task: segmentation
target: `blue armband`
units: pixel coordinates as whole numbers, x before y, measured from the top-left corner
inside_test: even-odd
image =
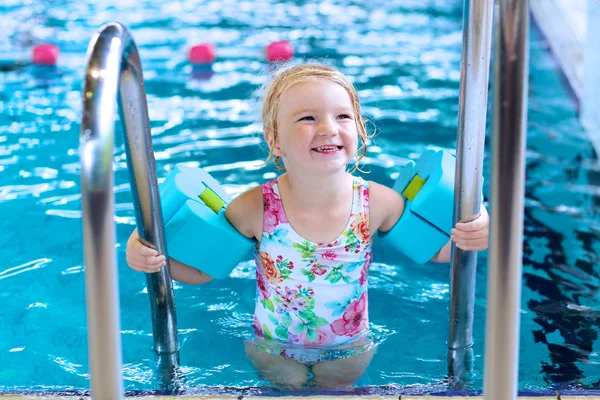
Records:
[[[225,217],[225,211],[230,199],[218,182],[202,169],[177,165],[159,187],[168,256],[197,269],[216,279],[225,279],[244,258],[255,245],[255,240],[245,237],[234,228]]]
[[[390,231],[378,233],[384,242],[394,247],[417,263],[425,263],[435,256],[448,241],[451,234],[454,203],[454,190],[456,162],[455,157],[444,151],[426,150],[420,157],[416,163],[410,162],[401,170],[400,174],[393,187],[405,199],[405,207],[401,218]]]

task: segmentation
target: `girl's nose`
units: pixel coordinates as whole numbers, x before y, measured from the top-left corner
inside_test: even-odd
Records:
[[[337,134],[338,129],[337,125],[334,120],[330,118],[326,118],[322,120],[321,120],[317,134],[320,136],[326,136],[333,135]]]

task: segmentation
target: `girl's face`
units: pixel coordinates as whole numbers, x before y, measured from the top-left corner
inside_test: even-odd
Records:
[[[328,171],[345,170],[346,166],[357,153],[358,137],[354,111],[350,97],[346,90],[339,84],[323,79],[296,84],[281,95],[279,106],[279,112],[277,117],[278,137],[275,143],[269,143],[273,149],[273,154],[282,158],[288,171],[294,168]]]

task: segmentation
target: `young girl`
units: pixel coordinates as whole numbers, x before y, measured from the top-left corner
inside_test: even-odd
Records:
[[[275,164],[286,172],[277,178],[247,191],[232,200],[226,210],[226,217],[241,234],[257,240],[256,253],[257,293],[253,327],[257,341],[247,343],[246,349],[249,359],[261,374],[272,383],[298,389],[307,382],[311,372],[313,384],[326,387],[350,386],[362,375],[373,357],[374,347],[368,345],[368,299],[367,290],[368,270],[372,257],[371,246],[373,235],[378,231],[387,231],[396,224],[404,210],[404,199],[392,189],[352,175],[346,168],[353,161],[357,165],[366,152],[367,135],[356,90],[344,75],[331,67],[318,64],[304,64],[282,69],[266,87],[262,107],[264,136]],[[483,250],[488,246],[488,213],[483,207],[481,215],[471,223],[457,223],[451,238],[460,249]],[[149,273],[157,272],[165,263],[165,257],[140,243],[135,230],[127,244],[127,261],[132,269]],[[211,276],[171,258],[170,263],[172,277],[180,282],[200,284],[210,281]],[[450,242],[431,261],[449,262]],[[337,359],[335,354],[346,354],[338,349],[363,349]]]

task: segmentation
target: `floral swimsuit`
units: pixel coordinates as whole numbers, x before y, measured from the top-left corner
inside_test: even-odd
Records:
[[[288,222],[280,196],[277,181],[272,180],[262,185],[264,208],[264,218],[262,240],[256,250],[257,278],[257,295],[253,327],[256,336],[267,341],[304,348],[329,348],[352,343],[365,336],[368,330],[367,287],[368,270],[372,257],[369,229],[369,192],[368,183],[360,177],[353,177],[353,204],[348,224],[337,239],[328,243],[317,243],[306,240],[297,233]]]

